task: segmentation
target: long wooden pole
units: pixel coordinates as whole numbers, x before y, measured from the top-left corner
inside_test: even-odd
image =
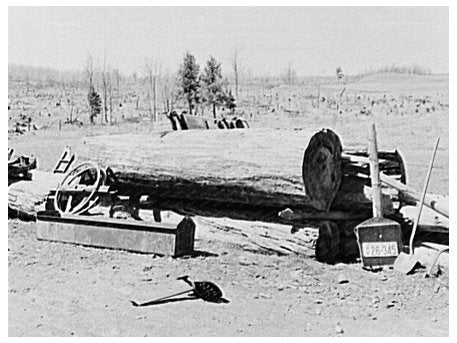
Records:
[[[401,192],[406,202],[413,203],[418,203],[420,200],[420,194],[415,190],[410,187],[399,182],[391,177],[381,173],[380,178],[382,182],[391,187],[396,189]],[[448,202],[438,198],[431,195],[425,195],[424,201],[424,205],[449,219],[449,206]]]
[[[370,172],[372,188],[373,215],[376,218],[382,218],[383,215],[382,210],[381,184],[380,180],[379,169],[378,150],[377,146],[376,131],[375,124],[372,124],[370,133],[369,146],[369,150],[370,158],[369,156],[370,166]]]

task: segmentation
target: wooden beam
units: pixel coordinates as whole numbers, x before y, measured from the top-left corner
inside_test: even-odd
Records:
[[[372,189],[373,209],[373,217],[378,218],[382,218],[383,216],[381,198],[381,183],[380,183],[378,154],[377,141],[376,133],[375,124],[372,124],[371,128],[371,132],[369,141],[370,159],[370,172]]]
[[[74,216],[55,217],[39,213],[37,219],[37,238],[41,240],[57,241],[96,247],[111,248],[146,253],[152,253],[160,255],[180,256],[193,253],[194,247],[195,223],[189,218],[184,218],[177,226],[163,223],[148,223],[125,220],[116,220],[108,218],[94,217],[78,215]]]
[[[391,177],[381,173],[380,176],[381,182],[382,182],[391,187],[396,189],[401,192],[404,198],[405,202],[414,205],[420,201],[421,195],[415,190],[410,187],[399,182]],[[440,198],[433,195],[425,195],[424,204],[426,206],[438,213],[445,216],[447,218],[449,218],[449,204],[447,198]]]

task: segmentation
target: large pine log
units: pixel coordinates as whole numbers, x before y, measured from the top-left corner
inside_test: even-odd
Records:
[[[102,167],[111,167],[119,181],[120,194],[146,194],[157,200],[167,200],[174,199],[205,202],[210,208],[212,203],[230,203],[249,206],[261,206],[279,209],[287,208],[318,211],[354,211],[371,209],[371,203],[363,188],[365,181],[361,180],[357,187],[340,187],[342,178],[341,161],[341,143],[337,135],[328,129],[318,133],[304,130],[269,130],[228,130],[176,131],[163,133],[110,135],[87,137],[77,151],[80,160],[89,160],[97,163]]]
[[[342,145],[338,136],[329,130],[319,132],[300,130],[207,130],[197,131],[154,132],[148,135],[125,134],[87,137],[72,149],[77,153],[79,162],[88,161],[96,162],[103,168],[110,167],[118,179],[119,193],[125,195],[148,195],[153,208],[169,209],[179,213],[273,222],[293,225],[311,222],[318,225],[329,220],[334,221],[340,231],[340,238],[338,245],[353,244],[354,238],[345,232],[352,232],[352,224],[345,229],[345,222],[359,222],[371,216],[371,202],[366,180],[346,173],[341,159]],[[31,184],[29,188],[22,184],[10,188],[10,195],[15,193],[19,196],[10,207],[19,212],[36,214],[36,205],[40,204],[49,190],[54,187],[38,178],[39,189]],[[320,246],[319,251],[320,259],[325,260],[329,252],[333,260],[339,253],[347,256],[346,249]],[[278,212],[289,207],[295,215],[290,218],[278,217]]]
[[[338,157],[341,152],[341,144],[338,137],[329,130],[318,133],[302,130],[212,130],[196,131],[154,132],[148,135],[112,135],[88,137],[72,148],[78,155],[78,161],[95,161],[102,167],[111,167],[119,179],[120,194],[148,194],[155,207],[198,215],[214,215],[236,219],[263,220],[285,223],[306,223],[317,220],[346,220],[354,218],[369,219],[371,208],[370,191],[366,179],[346,175],[346,163],[342,164],[344,169],[342,174]],[[33,183],[25,182],[10,187],[10,194],[16,200],[11,205],[15,210],[33,215],[37,212],[32,204],[42,202],[50,188],[45,178],[38,174]],[[293,209],[294,215],[291,220],[278,217],[277,213],[287,208]],[[391,202],[385,201],[387,214],[391,209]]]

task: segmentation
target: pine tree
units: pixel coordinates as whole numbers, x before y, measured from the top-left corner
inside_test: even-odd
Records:
[[[206,65],[202,79],[204,86],[204,98],[212,107],[213,115],[216,119],[216,108],[224,104],[226,96],[223,91],[223,85],[222,76],[221,65],[215,58],[211,56]]]
[[[200,68],[196,61],[195,57],[188,52],[184,55],[183,63],[180,68],[179,73],[180,81],[182,89],[182,92],[186,99],[188,103],[189,109],[189,113],[192,114],[193,108],[194,103],[198,103],[200,100],[200,93],[201,89],[200,84]]]
[[[101,113],[101,110],[102,104],[100,95],[96,92],[92,82],[90,82],[88,97],[88,99],[90,110],[89,117],[90,115],[90,123],[94,125],[94,118]]]

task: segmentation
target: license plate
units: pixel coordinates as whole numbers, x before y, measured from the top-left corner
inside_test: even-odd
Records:
[[[394,256],[398,256],[398,247],[397,242],[367,242],[362,244],[362,248],[364,257],[381,257]]]

